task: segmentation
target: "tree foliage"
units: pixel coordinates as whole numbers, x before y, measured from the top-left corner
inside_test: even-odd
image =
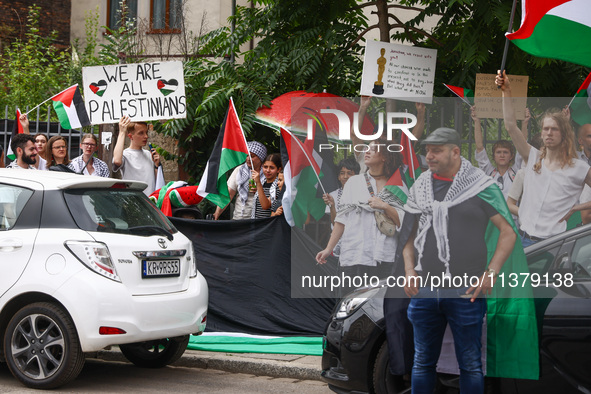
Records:
[[[338,0],[306,1],[284,0],[280,1],[260,0],[255,2],[255,7],[238,7],[234,20],[236,28],[224,27],[211,32],[204,37],[202,52],[216,55],[214,60],[194,60],[185,63],[185,77],[188,113],[187,119],[168,122],[160,131],[177,138],[185,153],[178,159],[196,179],[202,172],[232,96],[248,138],[256,139],[265,143],[270,151],[279,149],[279,139],[272,130],[256,125],[254,115],[259,107],[270,104],[271,99],[293,90],[305,90],[315,92],[326,91],[344,96],[357,94],[361,78],[362,60],[358,55],[361,50],[360,44],[354,43],[358,30],[366,26],[366,20],[361,11],[351,9],[357,3],[353,0]],[[256,43],[253,49],[241,50],[252,43]]]
[[[441,83],[445,83],[469,88],[473,88],[476,73],[495,73],[500,69],[505,42],[505,33],[508,29],[513,0],[502,0],[492,2],[488,0],[401,0],[403,6],[422,8],[422,12],[406,23],[410,26],[419,28],[427,17],[435,16],[440,18],[430,37],[421,36],[412,32],[396,32],[390,37],[410,41],[420,39],[420,45],[438,49],[435,90],[434,95],[448,95]],[[509,74],[529,76],[529,97],[568,97],[574,94],[589,71],[585,67],[561,61],[534,57],[522,51],[510,43],[506,65],[506,69]],[[518,9],[514,21],[513,29],[518,29],[521,13]]]
[[[47,37],[42,36],[39,29],[40,7],[36,6],[31,6],[28,13],[26,31],[24,39],[16,39],[5,50],[0,60],[0,106],[8,105],[14,107],[18,106],[23,109],[37,105],[49,97],[60,92],[69,78],[69,69],[68,65],[70,61],[69,52],[56,46],[57,32],[53,32]]]

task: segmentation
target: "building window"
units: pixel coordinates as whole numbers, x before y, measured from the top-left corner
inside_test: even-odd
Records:
[[[180,33],[182,24],[182,8],[183,0],[151,0],[151,32],[156,33]]]
[[[132,21],[134,27],[136,26],[137,20],[137,13],[138,5],[137,7],[138,0],[107,0],[108,12],[107,19],[107,25],[111,30],[115,30],[119,28],[123,22]]]

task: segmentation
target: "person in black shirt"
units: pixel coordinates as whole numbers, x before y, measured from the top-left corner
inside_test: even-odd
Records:
[[[517,235],[508,221],[478,194],[491,187],[497,190],[496,198],[502,199],[502,195],[490,177],[460,156],[460,137],[456,131],[448,128],[438,128],[423,141],[427,151],[426,157],[429,169],[418,178],[410,191],[406,207],[408,214],[415,215],[415,229],[405,245],[403,252],[407,280],[405,291],[411,298],[407,313],[414,330],[415,355],[412,376],[413,393],[432,393],[435,385],[437,364],[446,327],[449,322],[454,339],[456,355],[460,369],[460,391],[468,393],[483,393],[484,381],[481,359],[481,339],[483,319],[486,311],[486,301],[480,294],[489,294],[500,270],[512,251]],[[489,220],[499,229],[500,233],[495,252],[487,268],[487,250],[484,236]],[[435,282],[427,278],[439,278]]]

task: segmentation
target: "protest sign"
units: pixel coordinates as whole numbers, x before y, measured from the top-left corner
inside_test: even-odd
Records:
[[[475,89],[475,108],[476,114],[480,119],[489,118],[503,119],[502,92],[495,83],[496,74],[476,74]],[[517,119],[522,120],[525,118],[525,110],[527,103],[527,91],[529,76],[511,75],[510,77],[511,88],[514,104]]]
[[[361,87],[361,94],[365,95],[388,98],[396,98],[416,102],[431,103],[432,101],[437,51],[433,49],[422,48],[376,41],[368,41],[366,45]]]
[[[158,62],[87,67],[83,67],[83,79],[85,104],[91,124],[117,123],[123,115],[127,115],[134,121],[141,121],[180,118],[186,118],[186,101],[182,61],[174,62]]]

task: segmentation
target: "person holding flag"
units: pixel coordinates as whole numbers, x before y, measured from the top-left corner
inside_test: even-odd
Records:
[[[261,143],[257,141],[249,141],[247,145],[250,156],[244,164],[234,169],[227,181],[230,201],[238,194],[236,199],[232,220],[251,219],[255,201],[254,196],[257,190],[256,183],[251,178],[252,171],[259,173],[260,182],[265,184],[265,176],[262,170],[262,165],[267,155],[267,148]],[[227,206],[223,208],[217,207],[214,216],[214,220],[218,220],[220,216]]]
[[[519,208],[520,233],[524,247],[552,236],[566,231],[568,219],[574,212],[591,209],[591,201],[579,205],[579,200],[585,184],[591,186],[591,170],[586,162],[578,159],[575,149],[574,134],[570,122],[562,111],[547,111],[541,118],[541,130],[543,145],[539,151],[529,144],[517,126],[515,111],[513,106],[510,81],[505,72],[499,72],[496,78],[496,84],[502,89],[504,124],[518,151],[526,162],[522,202]]]
[[[405,202],[386,187],[389,179],[400,170],[403,160],[401,153],[387,150],[388,141],[382,138],[371,142],[364,161],[368,172],[351,177],[344,187],[331,236],[325,249],[317,253],[316,260],[319,264],[323,264],[341,239],[339,263],[343,273],[343,283],[348,276],[352,284],[354,277],[373,276],[382,278],[391,273],[398,238],[397,233],[404,216],[403,206]],[[350,283],[343,287],[352,287]]]

